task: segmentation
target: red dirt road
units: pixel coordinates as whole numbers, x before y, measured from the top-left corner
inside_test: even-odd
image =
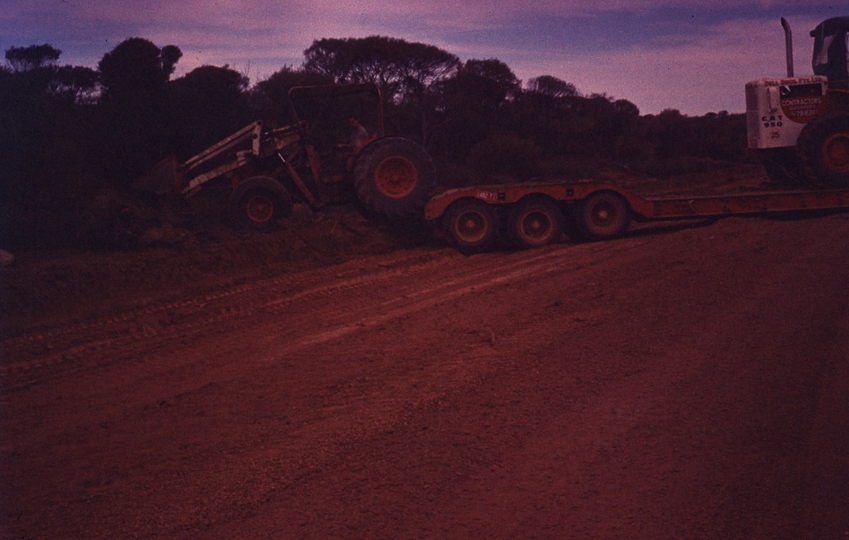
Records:
[[[652,227],[608,243],[562,244],[535,251],[492,253],[466,258],[446,249],[424,248],[365,258],[317,271],[279,275],[102,318],[68,321],[49,333],[12,336],[2,341],[2,538],[52,539],[161,538],[650,538],[845,539],[849,528],[849,213],[800,219],[731,218],[712,223]]]

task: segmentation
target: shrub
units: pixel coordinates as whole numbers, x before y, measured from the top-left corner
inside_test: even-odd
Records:
[[[494,179],[502,179],[506,181],[525,181],[532,177],[540,175],[541,169],[540,150],[533,142],[521,139],[511,134],[494,136],[472,147],[466,162],[470,166],[490,181]]]

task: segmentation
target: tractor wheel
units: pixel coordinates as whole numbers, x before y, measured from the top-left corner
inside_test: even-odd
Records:
[[[451,246],[465,254],[479,253],[487,250],[493,244],[497,237],[499,228],[497,215],[490,205],[478,199],[470,198],[458,199],[448,207],[443,217],[443,224],[444,232]]]
[[[562,213],[556,203],[549,199],[534,197],[525,199],[514,206],[509,216],[508,229],[512,240],[519,248],[535,248],[554,243],[562,237],[564,226]]]
[[[363,204],[378,214],[390,217],[401,217],[413,215],[421,211],[431,195],[436,182],[435,167],[431,158],[421,146],[408,139],[397,137],[387,137],[370,143],[361,150],[353,166],[353,176],[354,186],[358,197]]]
[[[579,216],[579,225],[584,237],[590,240],[602,240],[616,237],[625,231],[630,223],[631,217],[630,208],[626,200],[618,194],[607,191],[601,191],[588,196],[581,205]]]
[[[849,113],[833,111],[817,117],[810,121],[802,130],[797,141],[797,149],[801,162],[818,187],[833,188],[849,187]]]
[[[231,217],[237,224],[258,230],[266,230],[273,226],[277,219],[290,215],[292,211],[292,202],[289,193],[279,182],[269,177],[252,177],[240,183],[232,193],[229,200],[229,211]]]

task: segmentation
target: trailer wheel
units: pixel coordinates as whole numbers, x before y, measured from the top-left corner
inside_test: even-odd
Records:
[[[563,233],[564,225],[563,215],[556,203],[547,198],[531,197],[523,200],[516,204],[511,211],[508,223],[508,230],[512,240],[519,248],[535,248],[553,243],[560,239]]]
[[[490,248],[498,236],[498,218],[493,208],[488,204],[478,199],[470,198],[456,200],[450,205],[443,216],[443,228],[450,245],[462,253],[467,254],[480,253]]]
[[[615,193],[607,191],[601,191],[593,194],[586,198],[581,205],[579,216],[579,223],[581,231],[586,238],[592,240],[602,240],[616,237],[625,231],[630,223],[631,217],[630,207],[623,197]]]
[[[849,114],[838,111],[832,111],[817,117],[810,121],[802,130],[797,141],[797,150],[806,170],[819,187],[836,188],[849,186]]]
[[[403,217],[416,214],[423,208],[431,195],[436,182],[435,167],[431,158],[421,146],[411,140],[399,137],[387,137],[368,144],[359,153],[353,167],[353,180],[357,195],[361,202],[377,213],[389,217]]]
[[[230,196],[229,203],[230,216],[237,224],[258,230],[268,230],[278,218],[289,216],[292,211],[292,202],[289,193],[279,182],[269,177],[252,177],[239,184]]]

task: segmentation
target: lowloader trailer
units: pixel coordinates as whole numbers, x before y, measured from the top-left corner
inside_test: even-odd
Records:
[[[639,221],[683,219],[824,209],[839,209],[849,207],[849,17],[834,17],[821,22],[809,35],[814,38],[813,76],[794,77],[791,30],[786,20],[780,19],[785,33],[787,77],[759,79],[746,84],[746,102],[748,146],[759,155],[771,180],[786,191],[763,191],[732,195],[661,197],[643,197],[611,183],[595,182],[559,182],[498,186],[487,186],[450,190],[434,197],[424,206],[425,219],[441,220],[448,241],[461,252],[474,253],[488,249],[499,235],[501,222],[514,243],[521,247],[537,247],[557,241],[569,224],[584,238],[599,240],[618,236],[626,230],[632,218]]]
[[[554,182],[483,186],[448,190],[432,198],[424,208],[424,218],[432,222],[441,221],[442,229],[449,243],[461,253],[471,254],[489,250],[503,231],[520,248],[540,247],[558,241],[569,226],[586,240],[604,240],[619,236],[627,230],[632,220],[640,222],[720,217],[734,215],[753,215],[786,212],[849,208],[849,189],[762,191],[730,195],[645,197],[608,182],[581,181],[577,182]]]

